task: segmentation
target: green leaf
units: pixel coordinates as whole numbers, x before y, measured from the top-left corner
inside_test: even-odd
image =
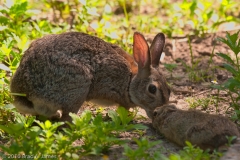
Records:
[[[75,159],[79,159],[79,155],[78,155],[74,153],[72,153],[72,158]]]
[[[28,2],[27,1],[20,3],[15,3],[10,9],[10,13],[9,11],[10,14],[19,16],[23,14],[27,11]]]
[[[237,76],[239,74],[235,68],[233,66],[229,64],[223,64],[224,68],[228,70],[230,72],[235,76]]]
[[[92,116],[91,112],[89,110],[85,110],[81,115],[80,118],[78,115],[71,113],[68,114],[71,116],[73,124],[77,126],[78,127],[83,127],[87,125],[88,125],[91,120]]]
[[[121,124],[121,119],[120,118],[116,112],[112,110],[109,110],[108,113],[108,115],[117,126]]]
[[[229,43],[229,47],[233,50],[236,55],[237,53],[236,52],[238,51],[237,44],[238,36],[239,30],[238,32],[231,35],[227,32],[226,38],[227,37]]]
[[[92,123],[96,126],[101,126],[101,125],[103,122],[102,115],[101,114],[97,114],[95,118],[93,119]]]
[[[231,35],[227,32],[226,39],[224,38],[220,38],[222,37],[217,38],[217,40],[222,42],[229,46],[231,50],[235,53],[235,56],[236,54],[237,56],[240,51],[239,43],[238,38],[239,30],[238,32]],[[237,42],[238,40],[238,44]]]
[[[44,123],[37,120],[34,121],[43,129],[45,129]]]
[[[181,156],[177,154],[172,154],[169,156],[169,160],[182,160]]]
[[[22,123],[18,123],[14,124],[15,123],[10,123],[6,126],[0,125],[0,129],[1,129],[6,132],[10,134],[10,135],[14,135],[18,133],[19,133],[20,130],[24,129],[24,125]]]
[[[231,92],[238,93],[238,89],[240,88],[240,81],[236,79],[232,78],[230,79],[228,79],[228,80],[225,84]]]
[[[52,124],[49,120],[46,120],[45,123],[45,128],[47,129],[51,128]]]
[[[116,112],[118,113],[122,123],[124,125],[128,124],[133,118],[134,117],[128,116],[128,112],[129,113],[125,108],[121,107],[118,107],[117,111]]]
[[[127,126],[126,125],[126,130],[138,129],[141,130],[147,129],[148,127],[141,124],[131,124]]]
[[[221,37],[220,37],[215,38],[219,41],[224,43],[227,44],[227,40],[226,39]]]
[[[12,104],[7,104],[3,107],[7,110],[12,110],[16,107]]]
[[[11,130],[13,129],[8,127],[9,126],[0,125],[0,129],[7,133],[11,135],[14,134],[15,131]]]
[[[164,67],[171,72],[173,69],[177,67],[177,64],[168,64],[164,63]]]
[[[4,31],[2,30],[6,29],[7,26],[4,25],[7,25],[9,23],[9,19],[6,17],[0,16],[0,21],[1,27],[0,31]]]
[[[22,93],[9,93],[12,95],[17,96],[21,96],[26,97],[26,94]]]
[[[211,11],[207,13],[207,18],[210,19],[214,12],[213,11],[212,9]]]
[[[141,130],[149,128],[147,126],[140,124],[134,124],[134,127],[132,128],[137,129],[141,129]]]
[[[227,55],[223,53],[217,53],[217,55],[221,57],[227,61],[232,64],[234,64],[234,61],[231,59],[232,58]]]
[[[210,87],[221,90],[225,88],[224,87],[220,85],[215,85],[215,84]]]
[[[198,1],[194,0],[191,5],[190,8],[190,12],[191,10],[190,15],[190,16],[194,16],[195,11],[197,7],[197,2]]]

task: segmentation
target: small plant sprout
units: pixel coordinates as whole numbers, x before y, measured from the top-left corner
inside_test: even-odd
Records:
[[[228,144],[226,145],[230,146],[233,142],[233,141],[237,139],[237,137],[235,136],[226,136],[227,140],[228,140]]]
[[[165,62],[164,67],[171,73],[171,77],[172,77],[172,73],[173,71],[177,66],[177,64],[166,64]]]

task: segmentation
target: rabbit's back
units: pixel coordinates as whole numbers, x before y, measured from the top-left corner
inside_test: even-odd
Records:
[[[49,35],[34,41],[30,46],[23,56],[18,69],[14,75],[11,85],[11,92],[18,93],[23,93],[27,94],[28,99],[32,101],[32,97],[44,98],[44,101],[57,102],[63,104],[67,103],[70,101],[68,97],[75,97],[81,95],[85,95],[89,93],[89,96],[83,98],[94,98],[95,94],[89,91],[99,90],[100,86],[102,91],[101,96],[106,96],[106,88],[112,87],[114,92],[118,92],[119,88],[116,89],[116,82],[124,89],[127,87],[124,85],[129,83],[120,84],[126,81],[130,81],[130,76],[124,76],[130,74],[128,63],[123,57],[114,50],[110,44],[96,37],[88,35],[84,33],[74,32],[69,32],[58,35]],[[126,78],[119,79],[119,74]],[[104,81],[109,83],[101,83]]]

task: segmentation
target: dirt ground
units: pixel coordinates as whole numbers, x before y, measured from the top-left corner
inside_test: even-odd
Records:
[[[206,97],[215,96],[219,93],[217,90],[211,88],[212,82],[214,80],[221,84],[232,76],[222,68],[223,60],[215,54],[219,52],[232,54],[230,49],[225,45],[216,40],[217,37],[225,37],[227,32],[220,32],[212,34],[206,34],[203,38],[192,36],[190,37],[191,45],[189,45],[187,37],[176,37],[172,39],[167,38],[164,50],[165,56],[164,60],[160,64],[163,73],[172,89],[170,100],[172,102],[180,109],[187,110],[190,108],[187,98],[192,97],[199,99]],[[143,109],[139,108],[137,116],[132,123],[142,124],[148,127],[142,136],[148,137],[149,140],[154,141],[161,140],[161,144],[153,148],[152,151],[157,150],[167,156],[173,153],[178,153],[182,148],[164,138],[164,136],[160,134],[152,127],[151,120],[147,116]],[[203,108],[202,106],[197,106],[195,109],[212,114],[218,114],[229,117],[233,114],[233,111],[227,109],[230,105],[230,98],[227,92],[222,91],[218,94],[221,101],[219,101],[217,109],[214,104],[209,104],[207,108]],[[97,160],[102,159],[117,160],[124,157],[122,154],[123,150],[123,146],[112,146],[105,157],[93,156],[84,157],[83,159],[90,160]],[[192,50],[193,59],[196,64],[196,68],[192,73],[196,74],[198,78],[201,77],[200,82],[193,82],[189,77],[189,71],[185,65],[191,66],[191,57],[190,50]],[[129,144],[132,148],[136,148],[137,144],[131,140],[133,137],[138,138],[140,135],[132,131],[123,133],[120,137],[121,138],[130,140]],[[84,109],[89,109],[94,112],[97,108],[94,104],[86,103],[81,108],[80,114]],[[164,68],[164,63],[171,64],[177,64],[177,67],[173,70],[172,74]],[[150,7],[143,7],[142,13],[147,14],[150,12],[156,12]],[[155,35],[144,35],[149,43],[151,43]],[[48,13],[49,20],[53,19],[53,15]],[[106,112],[108,109],[116,109],[116,107],[107,107]],[[81,142],[76,142],[75,145],[81,145]],[[237,31],[232,31],[229,33],[234,33]],[[212,55],[213,48],[215,53]],[[41,17],[44,15],[38,15]]]
[[[190,37],[191,45],[189,45],[187,37],[183,38],[169,39],[167,38],[164,51],[165,57],[163,61],[161,61],[161,69],[171,87],[172,91],[170,99],[179,109],[187,110],[190,109],[190,104],[185,100],[191,97],[200,99],[217,95],[218,91],[211,88],[212,82],[214,80],[220,84],[227,80],[231,75],[226,71],[222,67],[223,60],[215,54],[218,53],[228,53],[232,55],[231,50],[225,45],[216,40],[217,37],[225,37],[227,32],[218,32],[220,33],[208,34],[203,38],[195,37]],[[161,153],[167,156],[172,153],[178,153],[182,148],[164,138],[164,136],[158,133],[152,126],[151,121],[147,116],[144,110],[139,108],[136,120],[132,123],[139,123],[147,126],[148,127],[143,136],[147,137],[152,141],[162,140],[162,143],[154,148],[152,149],[154,150],[158,149]],[[218,107],[214,104],[210,104],[205,108],[202,106],[197,106],[195,109],[212,114],[218,114],[229,117],[233,114],[233,111],[227,109],[230,105],[230,98],[226,92],[220,90],[219,98],[221,99],[218,103]],[[192,47],[193,59],[197,63],[196,68],[193,72],[203,79],[198,82],[193,82],[189,77],[190,72],[189,71],[184,64],[191,66],[191,61],[190,46]],[[124,147],[118,146],[113,146],[107,154],[107,157],[112,160],[123,158],[122,152]],[[130,139],[134,137],[138,137],[140,136],[133,132],[127,132],[121,135],[123,139]],[[177,64],[177,67],[173,70],[172,74],[164,68],[164,63],[171,64]],[[81,109],[90,109],[93,111],[97,109],[87,102],[85,106]],[[150,43],[155,35],[146,35],[148,42]],[[134,141],[130,141],[129,145],[133,148],[137,147]],[[86,159],[98,159],[101,157],[86,157]],[[237,31],[232,31],[229,33],[234,33]],[[212,56],[213,47],[214,49],[214,53]]]

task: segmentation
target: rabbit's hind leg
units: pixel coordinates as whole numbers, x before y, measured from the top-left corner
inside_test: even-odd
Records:
[[[60,119],[62,116],[62,107],[60,105],[50,102],[47,101],[43,99],[37,98],[31,98],[35,112],[38,114],[36,115],[40,115],[50,119]]]
[[[46,116],[44,117],[49,118],[60,119],[62,117],[62,113],[61,109],[58,110],[54,109],[54,107],[49,104],[47,104],[43,101],[39,100],[39,99],[32,102],[27,97],[21,96],[14,96],[14,101],[13,103],[17,110],[21,113],[25,114],[29,114],[37,116],[37,115]]]
[[[49,101],[47,101],[44,99],[34,98],[33,100],[34,108],[38,115],[41,115],[48,118],[49,119],[54,120],[66,122],[65,121],[71,122],[72,120],[72,119],[69,115],[70,112],[73,113],[77,114],[80,108],[83,103],[85,98],[83,99],[76,96],[64,96],[65,102],[58,102],[58,101],[54,103]]]
[[[72,122],[72,119],[70,115],[68,114],[71,113],[77,114],[80,108],[84,102],[85,101],[80,100],[78,101],[74,102],[76,103],[69,104],[63,108],[62,109],[62,116],[60,120],[60,121],[64,121],[65,123],[65,121]]]
[[[17,110],[21,113],[35,115],[37,115],[37,112],[35,111],[33,103],[26,97],[24,96],[14,96],[14,101],[13,103]]]

